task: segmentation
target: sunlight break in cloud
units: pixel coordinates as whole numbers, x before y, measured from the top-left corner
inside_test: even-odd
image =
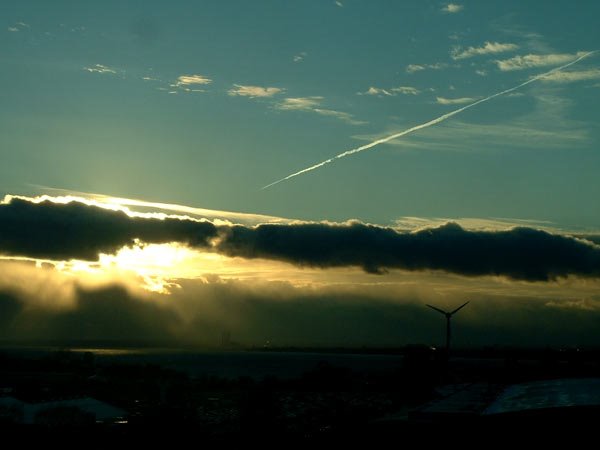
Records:
[[[390,135],[373,141],[364,145],[345,151],[327,159],[300,170],[268,184],[260,188],[263,190],[295,177],[320,168],[324,166],[351,155],[365,151],[379,145],[432,126],[447,120],[455,115],[459,114],[466,110],[493,99],[513,92],[544,77],[560,71],[575,64],[585,58],[598,52],[596,51],[583,54],[577,58],[563,65],[541,74],[511,88],[506,89],[491,95],[421,124],[416,125],[401,132]]]
[[[442,11],[448,13],[456,13],[461,11],[462,9],[463,11],[464,6],[462,5],[451,3],[448,4],[442,8]]]
[[[3,257],[45,261],[67,262],[83,268],[77,261],[90,262],[84,270],[94,270],[104,266],[133,271],[144,277],[151,290],[159,290],[165,287],[162,280],[178,277],[170,268],[195,260],[194,252],[213,254],[217,258],[226,257],[289,263],[297,267],[322,268],[360,268],[367,273],[381,275],[392,269],[415,272],[438,271],[467,276],[503,276],[514,280],[549,281],[572,276],[600,280],[600,247],[591,241],[523,226],[500,231],[470,231],[451,221],[437,227],[410,231],[352,221],[342,223],[320,222],[294,222],[286,224],[261,224],[254,226],[223,224],[183,217],[162,217],[132,211],[128,214],[122,210],[96,206],[75,201],[59,202],[49,200],[34,202],[8,195],[6,201],[0,203],[0,253]],[[188,273],[197,275],[197,269],[192,268]]]
[[[516,56],[509,59],[495,61],[498,67],[502,71],[511,71],[518,70],[562,64],[587,54],[587,52],[580,51],[575,54],[550,54],[540,55],[532,54],[521,56]]]
[[[486,41],[482,47],[469,47],[463,50],[459,47],[455,47],[451,52],[452,59],[457,60],[465,59],[481,55],[501,53],[515,50],[519,48],[518,45],[510,43],[504,43],[492,42]]]
[[[233,84],[236,86],[228,91],[228,95],[233,96],[240,96],[252,98],[271,97],[279,93],[283,92],[283,89],[274,87],[265,87]]]
[[[105,73],[115,74],[117,73],[115,69],[109,67],[101,64],[94,64],[96,65],[85,67],[82,69],[92,73],[98,73],[107,74]]]
[[[359,125],[367,122],[355,120],[352,115],[345,112],[335,110],[320,108],[323,96],[312,96],[308,97],[286,98],[275,106],[275,109],[291,111],[304,111],[313,112],[325,116],[333,117],[350,124],[355,125]]]
[[[473,102],[477,100],[476,98],[469,97],[455,98],[451,99],[442,97],[437,97],[436,100],[438,104],[449,105],[460,104],[464,104]]]

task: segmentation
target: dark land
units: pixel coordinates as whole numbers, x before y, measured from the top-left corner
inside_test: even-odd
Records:
[[[162,350],[6,348],[0,351],[0,409],[0,429],[5,435],[57,437],[69,433],[111,439],[142,438],[151,440],[168,432],[190,434],[203,443],[248,440],[295,442],[347,442],[378,437],[395,439],[411,435],[441,437],[426,431],[432,426],[439,430],[460,424],[495,430],[525,427],[529,430],[557,424],[564,430],[583,426],[600,418],[600,405],[587,404],[527,409],[506,414],[485,415],[486,408],[510,386],[547,380],[570,380],[577,385],[578,380],[600,380],[600,350],[487,348],[454,350],[449,361],[444,352],[427,346],[409,346],[398,348],[278,348],[204,352]],[[99,418],[92,412],[78,409],[76,400],[90,398],[123,412],[117,417]],[[35,411],[35,405],[53,405],[30,416],[28,424],[21,409],[7,405],[7,398]],[[560,393],[547,393],[548,401]]]

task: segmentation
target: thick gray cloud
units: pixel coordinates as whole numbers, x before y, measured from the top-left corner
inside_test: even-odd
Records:
[[[487,275],[501,275],[516,279],[543,281],[571,275],[600,277],[600,247],[568,236],[558,235],[530,228],[520,227],[505,231],[468,231],[453,223],[412,233],[400,233],[393,229],[357,223],[345,225],[314,224],[280,225],[260,225],[254,228],[239,226],[232,227],[219,247],[220,252],[233,256],[276,259],[302,265],[322,267],[350,266],[361,266],[366,271],[376,273],[389,268],[397,268],[407,270],[441,270],[470,276]]]
[[[208,282],[198,280],[182,282],[182,289],[166,300],[158,294],[141,298],[116,285],[97,288],[77,288],[75,301],[71,306],[59,308],[40,304],[23,293],[0,288],[0,340],[7,342],[53,343],[57,345],[164,346],[219,347],[223,331],[230,331],[232,341],[245,345],[262,345],[268,340],[274,345],[377,346],[395,346],[413,343],[439,344],[444,342],[445,320],[425,306],[426,302],[439,302],[439,298],[431,297],[416,289],[395,286],[312,289],[305,287],[294,287],[285,283],[252,283],[214,279]],[[457,346],[506,345],[540,346],[557,345],[600,345],[600,299],[591,299],[585,306],[558,300],[549,304],[545,299],[525,297],[503,298],[488,292],[470,296],[471,302],[454,320],[455,342]],[[464,298],[461,292],[446,298],[448,305],[458,305]]]
[[[75,259],[97,260],[99,252],[114,253],[121,247],[132,244],[136,238],[149,243],[164,243],[174,241],[185,243],[195,247],[205,247],[217,233],[217,229],[212,223],[169,218],[164,220],[128,217],[125,213],[87,205],[79,202],[61,204],[49,202],[33,203],[25,200],[13,198],[9,203],[0,205],[0,253],[11,255],[55,259]]]
[[[228,226],[171,218],[163,220],[130,217],[123,213],[77,203],[61,204],[46,202],[36,204],[23,200],[12,199],[11,203],[0,205],[0,253],[34,257],[96,259],[99,252],[113,252],[136,239],[152,243],[177,241],[195,248],[206,249],[230,256],[273,259],[301,266],[330,267],[356,266],[372,273],[381,273],[388,269],[400,269],[412,271],[438,270],[470,276],[497,275],[522,280],[545,281],[567,276],[600,277],[600,246],[577,238],[524,227],[503,231],[468,231],[453,223],[412,233],[400,232],[394,229],[353,222],[344,224],[314,223],[282,224],[264,224],[253,227],[240,225]],[[217,244],[211,246],[211,241],[218,236]]]

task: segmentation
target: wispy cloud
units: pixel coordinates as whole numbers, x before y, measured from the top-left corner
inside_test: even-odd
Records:
[[[473,47],[473,46],[463,49],[460,47],[455,47],[451,52],[452,59],[457,60],[465,59],[477,56],[490,54],[494,54],[517,50],[520,46],[511,43],[488,42],[490,41],[484,43],[484,45],[480,47]]]
[[[417,95],[422,92],[416,88],[408,86],[401,86],[387,89],[374,87],[372,85],[367,91],[363,92],[358,92],[357,95],[361,95],[384,96],[396,96],[397,94],[410,95]]]
[[[403,131],[380,138],[361,146],[348,150],[298,171],[290,174],[269,184],[262,187],[261,189],[266,189],[278,184],[296,177],[321,168],[343,158],[362,152],[369,150],[375,147],[413,133],[420,130],[428,128],[443,122],[464,111],[494,99],[511,93],[538,80],[543,77],[570,67],[585,58],[596,52],[589,52],[582,55],[576,59],[565,64],[531,78],[524,82],[512,87],[498,92],[442,115],[427,122],[422,123],[409,128]]]
[[[29,24],[25,23],[20,21],[21,22],[17,22],[12,26],[10,26],[6,29],[10,32],[17,32],[22,31],[22,30],[31,28]]]
[[[333,117],[352,125],[362,125],[367,123],[366,121],[356,120],[353,115],[345,112],[334,110],[320,108],[316,108],[312,110],[316,113],[321,115]]]
[[[304,60],[304,59],[307,55],[307,53],[303,51],[299,53],[293,57],[293,62],[300,62]]]
[[[318,107],[323,99],[323,97],[319,96],[313,96],[311,97],[306,97],[286,98],[281,102],[276,105],[277,109],[284,110],[311,110],[314,108]]]
[[[406,72],[408,73],[412,73],[425,70],[440,70],[448,67],[448,64],[444,63],[436,63],[432,64],[426,64],[422,65],[418,64],[411,64],[406,67]]]
[[[240,96],[252,98],[258,98],[271,97],[275,95],[284,91],[283,89],[274,87],[266,87],[234,84],[234,88],[233,88],[228,91],[228,95],[233,96]]]
[[[476,98],[469,97],[453,98],[451,99],[442,97],[436,97],[436,100],[438,104],[448,105],[465,104],[474,102],[478,99]]]
[[[562,230],[556,228],[552,222],[526,219],[504,218],[459,218],[421,217],[403,216],[394,221],[396,227],[401,230],[407,230],[414,231],[426,228],[430,228],[442,226],[450,222],[459,224],[464,230],[473,230],[494,231],[507,230],[516,227],[522,227],[526,226],[551,232],[561,232]]]
[[[459,12],[464,9],[464,6],[459,4],[449,3],[442,8],[441,11],[448,13],[455,13]]]
[[[94,64],[96,65],[84,67],[83,70],[93,73],[110,74],[117,74],[117,70],[113,68],[100,64]]]
[[[310,97],[305,97],[285,98],[274,107],[277,109],[291,111],[302,111],[313,112],[320,115],[332,117],[353,125],[359,125],[364,124],[367,122],[357,120],[350,114],[345,112],[322,108],[321,104],[324,98],[321,96],[312,96]]]
[[[416,95],[420,94],[421,91],[413,87],[409,86],[400,86],[391,89],[392,92],[395,92],[406,95]]]
[[[202,75],[193,74],[195,75],[183,75],[178,77],[176,83],[173,85],[178,86],[201,85],[206,85],[212,83],[212,79],[211,79]]]
[[[163,90],[168,91],[169,94],[177,94],[180,92],[185,92],[189,93],[196,92],[207,92],[203,89],[197,88],[200,86],[204,86],[212,83],[212,79],[198,74],[194,74],[192,75],[182,75],[178,77],[174,83],[169,84],[169,89],[164,88]]]
[[[459,152],[480,150],[479,145],[474,143],[487,142],[489,150],[509,148],[537,149],[542,150],[565,148],[577,148],[589,142],[590,135],[588,126],[585,122],[575,121],[568,118],[568,112],[572,106],[570,100],[552,95],[538,95],[533,97],[535,106],[531,113],[500,123],[474,123],[455,120],[450,122],[441,127],[432,127],[420,134],[415,134],[409,139],[390,141],[389,144],[397,146],[402,149],[448,151],[455,151]],[[380,139],[381,135],[370,135],[353,136],[358,140],[368,142]],[[506,95],[511,97],[519,93],[513,92]],[[548,127],[547,123],[553,123],[554,127]],[[390,134],[399,128],[389,130]]]
[[[367,91],[363,92],[358,92],[357,95],[361,95],[382,96],[392,96],[393,94],[389,91],[385,89],[381,88],[373,87],[371,85]]]
[[[498,67],[502,71],[510,71],[549,66],[560,64],[564,64],[576,58],[578,58],[588,53],[587,52],[581,51],[574,54],[530,54],[522,56],[516,56],[509,59],[495,61]]]
[[[335,3],[335,5],[339,7],[343,7],[344,6],[342,2],[338,0],[336,0]]]
[[[579,71],[559,72],[551,74],[541,79],[542,81],[558,83],[567,83],[579,81],[600,79],[600,69],[596,68],[592,69]]]
[[[487,71],[482,69],[478,69],[474,71],[476,72],[475,73],[480,76],[487,76]]]

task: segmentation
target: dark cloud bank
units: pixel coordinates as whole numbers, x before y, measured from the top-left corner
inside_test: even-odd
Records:
[[[73,258],[96,260],[99,252],[111,253],[123,246],[132,244],[136,238],[148,243],[181,242],[196,248],[209,249],[230,256],[273,259],[303,266],[324,267],[358,266],[371,273],[380,273],[393,268],[415,271],[424,270],[440,270],[469,276],[499,275],[521,280],[544,281],[566,276],[600,277],[600,247],[588,241],[529,228],[521,227],[505,231],[468,231],[453,223],[413,233],[402,233],[393,229],[354,222],[346,224],[265,224],[254,227],[240,226],[218,226],[211,223],[171,218],[164,220],[130,217],[123,213],[77,203],[61,204],[46,202],[35,204],[26,200],[14,199],[9,203],[0,205],[0,251],[4,254],[54,259]]]
[[[183,289],[164,302],[137,297],[118,285],[92,289],[78,288],[74,304],[67,308],[56,308],[32,303],[31,299],[10,289],[0,288],[0,343],[54,343],[58,345],[111,346],[185,346],[202,348],[219,347],[223,331],[230,332],[233,341],[246,345],[262,345],[268,340],[274,345],[364,346],[369,345],[395,346],[413,343],[439,344],[444,341],[445,319],[423,305],[424,300],[416,292],[402,292],[399,299],[396,289],[384,292],[302,289],[276,283],[265,284],[258,288],[238,281],[217,281],[211,282],[183,282]],[[545,346],[552,345],[600,345],[600,315],[599,300],[593,300],[594,309],[548,307],[545,300],[520,297],[508,303],[504,299],[487,294],[483,296],[471,296],[472,302],[455,320],[455,343],[463,347],[487,345]],[[459,297],[450,301],[458,305]]]

